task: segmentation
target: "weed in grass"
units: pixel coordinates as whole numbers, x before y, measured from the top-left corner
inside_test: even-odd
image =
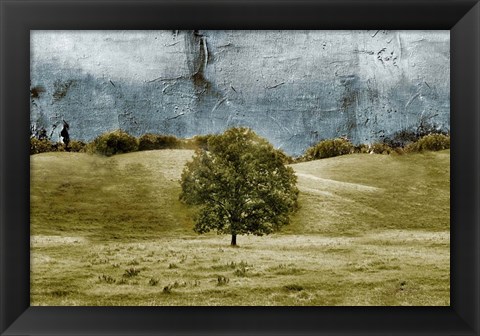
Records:
[[[100,265],[109,263],[109,259],[107,258],[95,258],[90,261],[90,263],[93,265]]]
[[[238,264],[233,261],[223,265],[214,265],[210,267],[213,269],[219,271],[223,271],[231,269],[236,269],[237,265]]]
[[[178,268],[178,265],[174,264],[176,263],[171,263],[168,265],[168,269],[174,269]]]
[[[171,285],[168,285],[164,287],[162,292],[165,294],[170,294],[172,292],[172,288]]]
[[[116,280],[112,277],[109,275],[102,274],[102,275],[98,277],[98,278],[100,282],[104,282],[108,284],[112,284],[116,282]]]
[[[229,278],[225,276],[221,275],[218,275],[217,278],[217,286],[221,286],[225,285],[229,283]]]
[[[290,285],[285,285],[283,288],[288,291],[298,291],[296,292],[304,290],[304,287],[297,284],[288,284]]]
[[[130,266],[135,266],[139,265],[139,262],[135,259],[131,260],[131,261],[126,264]]]
[[[71,291],[61,290],[53,290],[55,291],[51,291],[50,294],[55,297],[62,297],[66,296],[71,293]]]
[[[158,284],[159,280],[155,278],[150,278],[149,282],[147,283],[151,286],[156,286]]]
[[[252,266],[250,265],[246,262],[242,260],[239,264],[240,267],[245,267]]]
[[[219,271],[223,271],[229,269],[229,266],[227,265],[213,265],[210,267],[214,270]]]
[[[238,276],[239,277],[246,277],[247,275],[247,268],[245,266],[241,266],[234,271],[234,275]]]
[[[187,285],[188,284],[184,281],[181,282],[175,281],[171,286],[174,288],[186,287]]]
[[[242,261],[238,264],[238,268],[234,271],[234,275],[238,276],[239,277],[245,277],[247,276],[247,272],[251,266],[252,265],[247,265],[249,264],[244,261]]]
[[[288,265],[284,264],[279,264],[279,265],[275,267],[271,267],[266,270],[275,273],[273,274],[280,275],[299,275],[305,273],[305,270],[297,268],[290,268]]]
[[[123,277],[128,278],[136,276],[140,273],[140,270],[132,267],[133,268],[126,269],[123,275]]]
[[[130,283],[124,278],[121,278],[120,280],[116,282],[118,286],[119,285],[125,285]]]

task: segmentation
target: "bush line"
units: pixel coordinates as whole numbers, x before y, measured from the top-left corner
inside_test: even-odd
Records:
[[[66,146],[62,143],[49,140],[45,138],[39,139],[33,136],[30,140],[30,155],[48,152],[80,152],[107,156],[138,151],[169,149],[175,149],[208,150],[208,140],[216,135],[200,135],[187,139],[178,138],[172,135],[165,135],[148,133],[137,138],[122,130],[116,130],[101,134],[89,143],[73,140]],[[279,149],[278,154],[286,164],[309,161],[356,153],[382,154],[387,155],[394,153],[399,154],[418,152],[443,150],[450,148],[450,135],[441,133],[430,133],[422,136],[409,135],[410,141],[398,142],[386,140],[369,144],[354,145],[346,138],[339,138],[323,140],[308,148],[303,155],[297,158],[292,158]]]

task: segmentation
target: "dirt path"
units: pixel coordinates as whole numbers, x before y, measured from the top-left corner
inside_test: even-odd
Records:
[[[325,189],[328,188],[345,189],[361,191],[370,192],[376,192],[381,190],[380,188],[359,184],[354,183],[344,182],[328,179],[318,177],[314,175],[296,172],[296,175],[301,179],[305,179],[314,180],[320,182],[320,186]],[[310,185],[311,188],[311,182]]]

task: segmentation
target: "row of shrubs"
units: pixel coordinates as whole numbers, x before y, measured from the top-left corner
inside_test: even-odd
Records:
[[[149,133],[137,138],[122,130],[117,130],[108,132],[102,134],[89,143],[73,140],[69,142],[68,146],[59,142],[53,142],[45,138],[41,139],[33,137],[30,140],[30,155],[48,152],[62,152],[66,151],[75,152],[84,152],[92,154],[98,154],[107,156],[111,156],[116,154],[127,153],[137,151],[164,149],[196,149],[198,148],[207,149],[208,143],[208,139],[213,135],[200,135],[190,139],[180,139],[174,136],[168,135],[153,134]]]
[[[48,152],[63,152],[67,151],[76,152],[85,152],[85,147],[86,149],[87,144],[81,141],[74,140],[69,142],[68,149],[65,144],[58,142],[53,142],[47,139],[43,139],[31,138],[30,141],[30,155]]]
[[[31,138],[30,154],[58,151],[82,152],[93,153],[108,156],[137,151],[164,149],[208,149],[208,139],[214,135],[202,135],[189,139],[181,139],[170,135],[146,134],[137,138],[120,129],[102,134],[89,143],[74,140],[69,142],[68,147],[61,143],[54,143],[47,139]],[[411,152],[436,151],[450,148],[450,135],[432,133],[420,138],[403,146],[393,147],[384,142],[375,143],[370,145],[353,145],[348,139],[340,138],[324,140],[307,149],[304,155],[296,159],[290,157],[281,151],[279,153],[286,163],[309,161],[319,159],[355,153],[389,154],[394,153],[401,154]]]
[[[315,145],[307,149],[304,155],[296,161],[307,161],[338,156],[347,154],[358,153],[385,154],[395,153],[399,154],[415,152],[432,151],[437,151],[451,148],[450,147],[450,136],[445,134],[433,133],[424,136],[415,141],[402,146],[393,147],[383,142],[374,143],[370,145],[363,144],[356,146],[352,144],[349,140],[342,138],[330,139],[321,141]]]

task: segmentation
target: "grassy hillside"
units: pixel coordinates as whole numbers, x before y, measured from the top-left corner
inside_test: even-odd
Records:
[[[48,153],[31,156],[31,228],[32,240],[31,295],[33,305],[449,305],[449,151],[393,156],[358,154],[291,165],[297,172],[301,209],[293,216],[291,224],[280,233],[265,237],[239,236],[239,248],[229,248],[229,237],[212,234],[197,236],[192,229],[192,210],[178,201],[180,189],[178,181],[185,162],[192,156],[193,152],[185,150],[162,150],[131,153],[107,158],[75,153]]]
[[[161,150],[163,151],[147,151],[115,156],[109,158],[81,153],[48,153],[31,156],[31,222],[33,235],[53,235],[64,232],[74,235],[81,235],[93,240],[104,241],[112,239],[138,239],[153,238],[167,235],[192,234],[189,209],[178,201],[179,187],[178,180],[184,164],[192,155],[193,151]]]
[[[331,235],[354,235],[391,229],[413,229],[431,231],[449,230],[450,216],[450,152],[448,150],[439,152],[414,153],[406,155],[379,155],[357,154],[319,160],[293,165],[297,173],[299,186],[301,192],[300,201],[302,209],[294,219],[293,231],[298,232],[307,232]]]

